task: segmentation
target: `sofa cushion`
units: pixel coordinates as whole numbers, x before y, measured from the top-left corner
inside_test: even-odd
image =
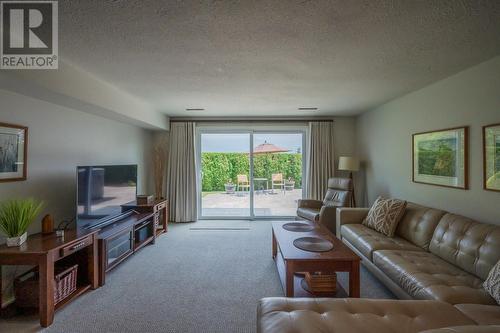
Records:
[[[393,237],[398,224],[405,211],[406,202],[398,199],[385,199],[381,197],[378,197],[370,209],[367,216],[362,223],[366,226],[379,232],[389,237]]]
[[[429,251],[450,263],[478,277],[482,280],[485,280],[493,266],[500,260],[500,226],[491,225],[477,222],[461,216],[452,214],[446,214],[442,218],[435,231],[429,247]]]
[[[389,250],[394,249],[400,250],[423,251],[420,247],[416,246],[401,238],[397,237],[388,237],[372,229],[360,224],[348,224],[341,227],[341,235],[363,255],[371,261],[373,252],[379,250]]]
[[[395,234],[396,235],[407,240],[412,243],[426,250],[428,250],[429,245],[436,227],[442,217],[447,212],[419,205],[412,203],[408,203],[404,214],[401,220],[398,224]]]
[[[449,304],[435,301],[413,301],[358,299],[353,298],[347,299],[321,298],[287,298],[277,297],[260,299],[257,314],[257,333],[323,333],[327,332],[344,333],[356,332],[360,333],[397,332],[417,332],[428,329],[457,325],[474,325],[473,321]]]
[[[486,280],[484,281],[483,286],[488,293],[494,298],[499,305],[500,305],[500,260],[499,260],[496,265],[492,268]]]
[[[500,325],[500,306],[496,305],[469,304],[456,304],[455,307],[460,311],[479,325]]]
[[[452,265],[428,252],[416,251],[383,250],[373,253],[373,263],[385,274],[411,296],[416,299],[433,299],[453,304],[465,303],[486,304],[495,304],[495,302],[482,287],[482,280],[471,274],[464,271],[457,267]]]
[[[320,209],[310,208],[304,208],[302,207],[297,209],[297,214],[298,216],[308,220],[318,222],[319,220]]]

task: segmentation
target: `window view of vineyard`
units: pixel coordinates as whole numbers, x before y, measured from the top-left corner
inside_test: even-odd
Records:
[[[252,212],[254,216],[294,216],[297,208],[297,202],[302,196],[302,133],[284,134],[271,133],[267,134],[257,133],[253,135],[253,175],[250,174],[250,134],[246,133],[237,134],[215,133],[202,133],[201,138],[201,179],[202,195],[201,202],[202,216],[209,217],[250,216]],[[253,207],[250,207],[250,197],[253,188]]]
[[[456,172],[457,164],[456,158],[457,156],[457,138],[446,138],[448,139],[443,139],[420,141],[418,145],[418,165],[420,174],[437,176],[456,177],[457,171]]]

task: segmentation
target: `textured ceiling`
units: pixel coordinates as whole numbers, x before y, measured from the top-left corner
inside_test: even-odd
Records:
[[[155,108],[172,116],[236,116],[345,115],[359,113],[500,54],[500,1],[442,1],[373,1],[306,1],[245,1],[75,0],[59,0],[60,56],[69,62],[152,104]],[[298,112],[297,107],[318,107],[319,111]],[[185,112],[184,108],[206,108],[205,112]]]

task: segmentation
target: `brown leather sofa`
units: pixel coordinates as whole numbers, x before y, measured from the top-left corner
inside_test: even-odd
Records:
[[[388,287],[400,300],[343,299],[325,298],[321,299],[309,298],[294,299],[290,298],[266,298],[261,300],[258,307],[257,332],[261,333],[370,332],[413,332],[438,333],[500,332],[500,308],[492,297],[481,287],[491,269],[500,259],[500,226],[479,223],[467,218],[440,210],[409,203],[405,213],[397,228],[395,237],[389,238],[361,224],[370,209],[364,208],[338,208],[337,213],[337,236],[362,258],[362,263]]]
[[[297,216],[310,221],[320,223],[328,228],[334,235],[336,231],[336,209],[339,207],[346,207],[350,206],[353,185],[352,184],[352,180],[347,178],[330,178],[327,185],[328,189],[323,200],[301,199],[298,203]]]
[[[387,237],[361,224],[369,209],[365,208],[342,208],[337,211],[337,231],[342,240],[346,244],[362,258],[362,263],[400,299],[438,300],[453,304],[469,303],[480,304],[496,304],[495,300],[483,289],[482,285],[492,267],[500,260],[500,226],[476,222],[468,218],[436,209],[408,203],[405,214],[399,223],[394,238]]]

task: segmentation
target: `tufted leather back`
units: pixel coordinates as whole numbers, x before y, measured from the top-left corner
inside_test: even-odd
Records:
[[[427,329],[455,325],[475,325],[474,321],[449,304],[444,302],[418,300],[384,300],[380,299],[332,298],[295,298],[274,297],[261,299],[258,304],[257,315],[257,333],[320,333],[332,332],[339,333],[352,332],[375,333],[400,332],[420,332]]]
[[[325,196],[323,201],[323,205],[327,206],[344,207],[349,207],[352,193],[352,180],[348,178],[329,178],[328,183],[328,189]]]
[[[424,249],[428,250],[434,231],[440,220],[446,212],[441,210],[431,208],[422,206],[408,202],[405,213],[398,225],[395,234]]]
[[[435,231],[429,247],[429,251],[452,264],[459,267],[485,281],[489,272],[492,268],[500,259],[500,226],[479,223],[465,217],[448,213],[442,218]]]

